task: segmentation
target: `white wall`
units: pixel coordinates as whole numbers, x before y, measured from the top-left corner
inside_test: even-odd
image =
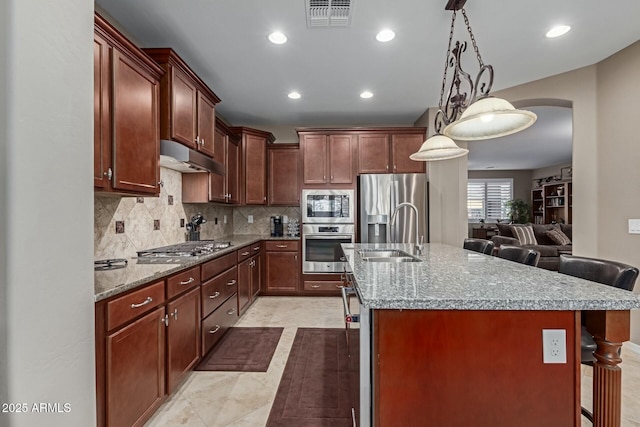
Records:
[[[4,330],[2,346],[6,358],[2,361],[0,389],[3,402],[33,403],[70,404],[70,413],[0,414],[0,424],[14,427],[31,426],[95,426],[95,397],[93,289],[93,191],[92,187],[93,95],[93,2],[89,0],[38,1],[34,0],[4,0],[1,5],[0,14],[6,22],[0,26],[1,41],[8,44],[0,53],[3,89],[9,90],[0,96],[0,111],[2,134],[2,155],[0,236],[7,252],[3,257],[3,305],[0,317]]]

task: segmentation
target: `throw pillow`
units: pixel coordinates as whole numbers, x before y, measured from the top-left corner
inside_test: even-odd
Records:
[[[563,246],[572,244],[572,241],[559,229],[554,229],[547,231],[546,234],[555,244]]]
[[[521,226],[511,226],[511,230],[513,234],[518,240],[521,245],[537,245],[537,241],[534,234],[532,226],[525,226],[519,225]]]

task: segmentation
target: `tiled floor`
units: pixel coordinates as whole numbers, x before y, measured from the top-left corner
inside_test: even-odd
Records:
[[[183,426],[204,427],[232,426],[237,427],[260,427],[266,424],[285,364],[298,327],[343,327],[341,298],[317,297],[263,297],[258,299],[236,325],[242,327],[284,327],[283,333],[267,373],[223,372],[192,372],[183,384],[145,426],[151,427]],[[627,347],[623,349],[623,390],[622,427],[640,427],[640,355]],[[582,402],[590,402],[592,379],[591,368],[582,367]],[[585,420],[582,426],[590,426]]]

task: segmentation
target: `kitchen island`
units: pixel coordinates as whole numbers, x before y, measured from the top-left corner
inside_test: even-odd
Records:
[[[361,354],[361,375],[371,375],[370,412],[374,426],[400,425],[447,426],[580,426],[580,316],[583,311],[587,314],[587,327],[598,343],[597,362],[594,368],[594,426],[620,426],[620,372],[618,351],[624,341],[629,340],[629,310],[640,308],[640,298],[634,294],[584,280],[441,244],[426,244],[421,255],[415,255],[413,245],[342,244],[349,262],[350,276],[361,304],[361,317],[370,319],[370,327],[363,327],[361,333],[369,335],[371,357]],[[558,348],[546,349],[556,355],[566,353],[565,363],[543,363],[543,330],[563,331],[566,340],[551,342]],[[417,258],[408,262],[386,262],[363,250],[401,249]],[[364,418],[370,410],[361,404]]]

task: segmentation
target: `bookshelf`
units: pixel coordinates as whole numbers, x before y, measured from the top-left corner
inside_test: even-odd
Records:
[[[545,184],[537,188],[533,188],[531,192],[531,202],[533,223],[538,224],[566,223],[568,224],[572,223],[572,181],[564,181]]]

